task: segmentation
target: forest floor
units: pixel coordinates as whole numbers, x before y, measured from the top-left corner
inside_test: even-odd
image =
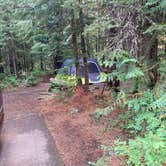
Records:
[[[114,140],[124,135],[122,133],[118,128],[114,127],[107,130],[108,124],[106,119],[96,119],[93,115],[97,108],[102,108],[106,107],[111,99],[106,95],[103,97],[98,96],[94,93],[85,94],[81,89],[76,89],[73,95],[69,94],[62,93],[59,95],[52,94],[47,92],[48,88],[48,84],[42,83],[35,87],[29,88],[21,88],[14,90],[4,90],[4,102],[5,108],[7,112],[24,111],[33,111],[42,113],[45,119],[46,124],[52,135],[60,155],[66,166],[89,166],[88,163],[90,161],[96,161],[102,154],[101,145],[109,145],[113,144]],[[110,162],[110,166],[120,166],[120,159],[114,158]],[[116,119],[118,113],[114,113],[111,117],[112,119]],[[8,114],[6,114],[6,118],[8,118]],[[109,120],[109,125],[111,122]]]

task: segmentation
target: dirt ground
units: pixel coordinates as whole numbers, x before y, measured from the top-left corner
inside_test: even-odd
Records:
[[[61,157],[65,164],[65,166],[89,166],[88,161],[96,161],[102,154],[101,145],[106,144],[112,144],[117,137],[121,136],[121,131],[117,128],[110,129],[109,131],[105,132],[106,126],[105,120],[101,120],[100,122],[93,117],[93,112],[95,112],[97,108],[103,107],[107,104],[109,99],[107,97],[95,99],[98,98],[93,94],[87,94],[85,95],[83,91],[79,89],[75,90],[75,94],[67,97],[62,93],[58,96],[47,92],[48,84],[42,83],[36,87],[30,88],[22,88],[15,90],[4,90],[4,103],[6,112],[25,111],[34,111],[41,112],[43,115],[48,128],[53,136],[54,140]],[[110,166],[120,166],[120,161],[116,158],[110,159]],[[6,114],[6,118],[10,118],[7,112]],[[112,117],[116,119],[116,116]]]

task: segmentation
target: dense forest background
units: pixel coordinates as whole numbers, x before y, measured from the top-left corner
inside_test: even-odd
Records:
[[[120,81],[120,87],[114,91],[118,92],[111,103],[109,109],[99,111],[98,114],[104,116],[108,114],[115,108],[126,110],[120,118],[123,128],[129,135],[126,142],[122,142],[118,141],[114,150],[120,155],[126,155],[128,160],[128,165],[139,165],[159,166],[166,163],[165,154],[166,156],[166,135],[165,131],[166,125],[165,121],[166,117],[166,33],[166,0],[4,0],[0,0],[0,69],[1,71],[0,78],[3,82],[3,88],[9,82],[17,85],[17,79],[29,79],[31,84],[36,84],[35,76],[42,73],[51,74],[55,75],[66,57],[74,57],[77,76],[79,76],[79,58],[83,59],[85,74],[85,89],[88,90],[89,86],[87,58],[96,58],[106,73],[107,80],[115,83]],[[104,161],[106,156],[97,163],[91,163],[94,165]],[[122,87],[125,82],[130,88]]]
[[[164,0],[150,0],[146,1],[140,0],[132,1],[119,0],[115,1],[99,0],[92,1],[58,0],[47,0],[49,1],[41,0],[36,1],[30,0],[25,1],[21,0],[1,1],[0,10],[1,8],[0,39],[0,57],[1,65],[7,75],[13,74],[17,77],[24,73],[24,72],[29,73],[34,70],[51,71],[55,72],[60,66],[63,60],[67,57],[74,57],[77,65],[78,58],[82,57],[84,58],[85,66],[87,57],[93,57],[99,60],[103,66],[110,67],[115,62],[122,61],[123,58],[132,57],[138,61],[138,66],[146,66],[146,70],[152,72],[148,75],[153,85],[157,80],[157,70],[163,61],[166,49],[165,39],[166,19],[165,9],[166,5]]]

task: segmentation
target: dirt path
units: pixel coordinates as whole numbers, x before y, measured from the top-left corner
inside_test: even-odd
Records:
[[[10,114],[16,111],[38,111],[36,112],[40,111],[40,106],[39,108],[40,102],[38,99],[38,98],[40,95],[42,93],[47,91],[47,84],[40,84],[39,86],[30,88],[22,88],[14,90],[12,90],[8,89],[4,91],[3,95],[4,105],[6,111],[5,115],[7,119],[9,115],[10,116],[8,113],[10,113]]]
[[[102,131],[101,126],[93,122],[89,115],[95,110],[98,104],[92,95],[85,96],[84,94],[80,93],[77,94],[65,101],[62,95],[60,99],[54,97],[40,94],[47,93],[48,85],[46,84],[40,84],[39,86],[31,88],[25,88],[19,89],[15,91],[4,91],[4,99],[6,114],[6,118],[10,118],[10,114],[15,112],[16,111],[34,111],[40,112],[44,115],[46,123],[53,137],[58,150],[66,166],[89,166],[88,162],[97,160],[102,154],[100,147],[103,143],[113,142],[115,138],[120,132],[117,130],[113,130],[111,135],[106,135]],[[113,163],[109,166],[119,166],[119,164],[114,164]]]
[[[47,166],[59,166],[63,165],[60,160],[59,156],[52,138],[39,111],[40,111],[40,107],[39,96],[43,93],[45,93],[47,88],[47,84],[42,84],[35,88],[23,88],[15,90],[5,90],[3,94],[4,105],[5,115],[5,121],[3,125],[3,128],[1,136],[1,141],[2,145],[1,147],[0,166],[26,166],[31,165],[36,166],[40,165]]]

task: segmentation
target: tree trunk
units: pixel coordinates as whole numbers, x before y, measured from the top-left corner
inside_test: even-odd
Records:
[[[75,60],[76,72],[76,76],[79,77],[80,76],[80,72],[79,59],[78,52],[77,39],[76,24],[75,19],[74,12],[72,9],[72,18],[71,22],[72,32],[72,41],[74,56]]]
[[[1,63],[3,63],[2,54],[2,49],[0,49],[0,69],[0,73],[4,73],[4,68],[2,64]],[[0,79],[0,81],[1,81],[1,80]]]
[[[88,57],[93,58],[93,54],[91,54],[91,50],[93,50],[91,48],[90,41],[88,37],[88,34],[86,37],[87,41],[86,39],[87,42],[86,43],[87,48],[86,46],[87,50],[86,48],[87,52]]]
[[[11,71],[10,60],[10,56],[8,52],[6,61],[7,67],[7,74],[10,75],[11,75]]]
[[[40,66],[42,71],[44,71],[44,70],[43,57],[41,54],[40,59]]]
[[[29,64],[29,62],[26,56],[26,46],[24,42],[23,46],[24,50],[23,60],[24,58],[24,64],[23,68],[24,72],[28,73],[29,71],[30,70],[31,72],[31,64]],[[31,56],[32,58],[32,55]],[[29,69],[29,68],[30,68],[30,69]]]
[[[17,68],[16,55],[16,49],[15,44],[13,40],[12,38],[9,44],[11,45],[8,46],[10,51],[9,52],[9,53],[11,56],[12,65],[14,74],[17,78],[18,76]],[[12,34],[11,37],[13,37]]]
[[[57,51],[54,53],[53,58],[53,67],[56,75],[59,68],[61,68],[62,62],[62,58],[57,56],[62,54],[62,53],[58,48]]]
[[[27,66],[26,59],[26,55],[24,53],[23,58],[23,67],[22,65],[23,71],[27,73]]]
[[[57,56],[55,55],[53,55],[53,67],[56,75],[57,71],[56,72],[57,69]]]
[[[158,53],[158,39],[156,38],[151,42],[153,42],[151,46],[151,48],[149,54],[149,58],[148,56],[149,60],[153,63],[151,64],[155,66],[150,70],[148,72],[150,80],[149,85],[150,88],[153,88],[157,82],[158,78],[158,74],[157,69],[158,69],[158,65],[156,65],[158,62],[157,51]]]
[[[15,76],[18,77],[17,68],[16,57],[15,53],[12,53],[12,57],[13,69]]]
[[[81,36],[81,46],[83,59],[84,67],[84,71],[85,85],[85,91],[88,91],[89,89],[89,81],[88,68],[88,64],[86,50],[85,42],[85,38],[83,32],[84,32],[84,28],[85,24],[84,26],[83,13],[81,7],[80,9],[79,16],[80,22]]]
[[[31,64],[30,67],[31,65],[30,70],[33,71],[34,67],[33,56],[31,54],[30,63]]]

